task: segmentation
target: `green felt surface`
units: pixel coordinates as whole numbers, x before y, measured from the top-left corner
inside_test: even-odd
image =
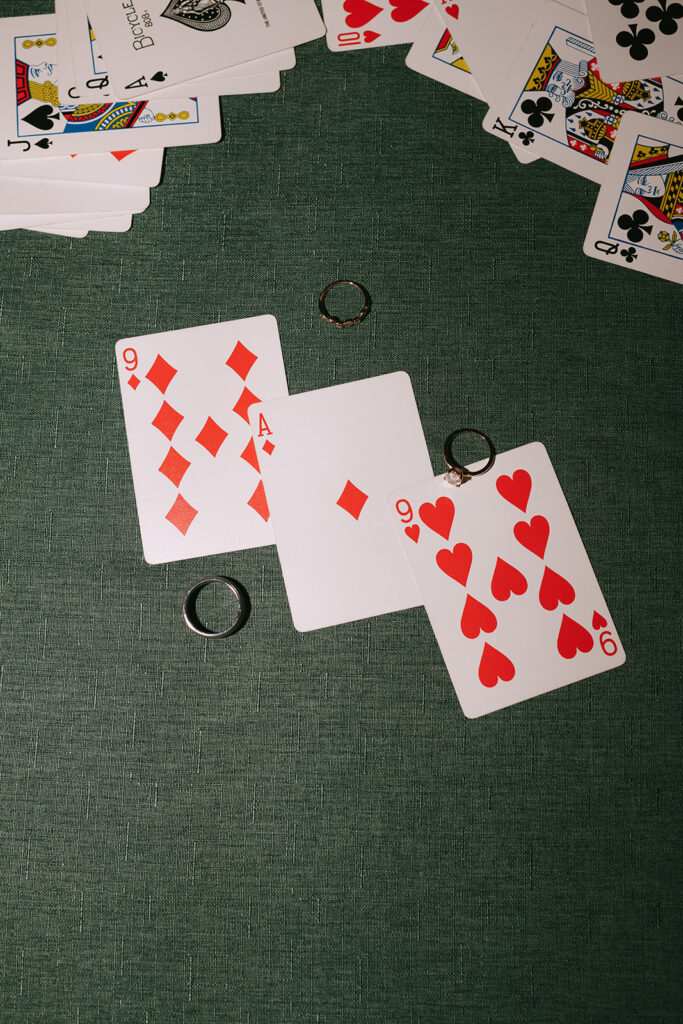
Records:
[[[505,144],[480,130],[484,106],[406,69],[405,46],[333,56],[321,40],[301,49],[278,94],[223,100],[225,139],[215,146],[168,150],[162,183],[129,234],[70,240],[17,231],[0,236],[0,459],[2,464],[0,742],[0,1019],[8,1024],[229,1022],[233,1024],[663,1024],[680,1020],[679,973],[680,499],[680,286],[587,259],[581,247],[598,187],[545,162],[521,167]],[[293,630],[275,548],[150,568],[142,559],[114,358],[117,338],[266,313],[277,316],[292,393],[403,368],[410,373],[436,470],[444,434],[464,424],[487,430],[501,450],[538,439],[547,445],[628,654],[625,667],[476,721],[464,719],[422,609],[304,635]],[[253,617],[238,637],[211,645],[186,631],[179,607],[186,585],[207,571],[234,574],[252,593]],[[365,283],[373,298],[373,313],[360,327],[339,332],[319,319],[315,302],[324,283],[348,275]],[[1,15],[46,12],[49,4],[0,1]]]

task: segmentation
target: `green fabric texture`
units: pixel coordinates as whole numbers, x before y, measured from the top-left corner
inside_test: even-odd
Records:
[[[485,106],[406,69],[404,46],[335,55],[320,40],[301,48],[278,93],[223,99],[224,140],[213,146],[167,150],[163,181],[130,233],[70,240],[16,230],[0,238],[0,440],[4,487],[1,552],[0,1019],[6,1024],[211,1024],[667,1024],[681,1019],[679,920],[680,550],[680,286],[585,258],[581,249],[598,186],[544,161],[522,167],[506,145],[480,129]],[[502,450],[540,439],[549,451],[625,647],[625,667],[472,722],[460,710],[423,608],[303,635],[293,629],[275,547],[150,568],[142,558],[114,356],[116,339],[264,313],[277,316],[291,393],[402,369],[410,373],[436,472],[444,436],[461,425],[481,428]],[[251,593],[253,616],[238,636],[211,644],[187,631],[180,605],[187,585],[207,572],[234,575]],[[360,280],[373,296],[372,313],[360,326],[341,331],[321,321],[316,302],[323,285],[342,276]],[[2,16],[48,12],[50,4],[0,1]]]

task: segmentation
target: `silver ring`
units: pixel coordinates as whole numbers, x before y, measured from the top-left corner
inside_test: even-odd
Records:
[[[235,634],[244,626],[249,616],[251,607],[248,593],[238,581],[226,576],[209,576],[199,580],[192,585],[185,595],[183,602],[183,617],[188,628],[202,637],[215,639],[229,636]],[[236,617],[230,626],[223,630],[214,632],[207,629],[199,619],[196,610],[196,602],[198,594],[208,585],[213,583],[222,584],[230,590],[236,598],[238,603],[238,609]]]

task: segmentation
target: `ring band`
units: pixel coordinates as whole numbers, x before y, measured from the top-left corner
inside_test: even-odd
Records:
[[[327,285],[323,290],[319,298],[319,307],[320,313],[323,319],[337,327],[344,328],[342,327],[358,324],[367,316],[370,311],[371,305],[371,297],[365,288],[360,284],[351,280],[337,280]],[[325,302],[326,297],[330,290],[339,285],[349,285],[357,289],[361,293],[364,303],[363,307],[357,316],[343,321],[328,312]]]
[[[443,446],[444,460],[450,471],[446,474],[446,479],[457,486],[461,485],[471,478],[482,475],[491,469],[496,459],[496,453],[492,442],[483,432],[470,428],[461,428],[451,433],[446,439]],[[456,462],[453,453],[453,443],[455,438],[463,434],[473,434],[485,442],[489,450],[489,457],[487,463],[480,469],[474,471],[470,470]]]
[[[233,579],[225,576],[209,576],[199,580],[190,587],[183,600],[183,617],[188,628],[202,637],[215,639],[230,636],[239,631],[245,624],[249,616],[251,607],[248,593],[240,583]],[[199,593],[208,585],[213,583],[222,584],[228,588],[236,598],[238,603],[237,615],[232,624],[226,629],[214,632],[207,629],[199,619],[196,610],[196,601]]]

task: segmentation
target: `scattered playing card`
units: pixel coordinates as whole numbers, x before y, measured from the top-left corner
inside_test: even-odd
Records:
[[[439,57],[443,59],[444,47],[446,53],[453,47],[457,49],[458,57],[454,68],[448,75],[448,69],[444,69],[439,77],[440,81],[466,92],[465,74],[461,69],[456,76],[455,69],[459,67],[462,59],[467,61],[459,44],[454,43],[450,34],[455,22],[457,26],[455,31],[459,33],[459,26],[456,22],[459,10],[458,5],[446,1],[443,5],[435,3],[427,16],[430,24],[443,26],[439,44]],[[427,69],[430,65],[424,54],[424,31],[414,45],[413,50],[417,48],[416,53],[417,70],[425,74],[431,74]],[[535,162],[539,157],[522,144],[517,145],[513,142],[510,147],[519,162],[525,164]],[[486,101],[486,97],[467,63],[470,72],[468,77],[472,96]],[[485,28],[487,35],[494,35],[490,25],[487,20]],[[508,48],[504,50],[508,60],[511,60],[512,54]],[[484,19],[481,20],[480,30],[484,32]],[[431,65],[437,56],[436,50],[431,58]],[[451,38],[450,46],[443,40]],[[406,62],[409,66],[413,66],[407,58]],[[515,23],[518,28],[520,18]],[[412,56],[412,49],[408,56]]]
[[[62,103],[82,103],[90,101],[101,103],[113,97],[113,93],[103,58],[93,32],[82,0],[55,0],[55,12],[57,20],[57,36],[60,47],[59,88]],[[68,69],[63,73],[61,69],[64,32],[66,34]]]
[[[0,164],[0,174],[23,178],[38,178],[51,181],[87,182],[117,185],[153,187],[159,183],[162,168],[164,149],[136,151],[120,151],[109,153],[88,154],[5,161]]]
[[[385,498],[387,492],[432,471],[409,376],[401,371],[373,378],[339,385],[253,406],[249,415],[258,452],[268,446],[268,456],[261,464],[285,584],[295,627],[302,632],[416,606],[420,601],[414,581],[394,535]]]
[[[413,70],[448,86],[478,99],[484,99],[483,94],[474,78],[464,55],[449,30],[445,28],[437,10],[430,8],[426,13],[419,33],[406,57],[406,65]]]
[[[602,73],[610,81],[668,75],[683,77],[683,4],[674,0],[586,0],[588,15]]]
[[[444,23],[456,37],[464,52],[468,54],[468,62],[473,74],[489,103],[493,100],[502,87],[506,75],[530,28],[534,18],[542,5],[542,0],[462,0],[456,3],[451,0],[432,0],[433,5],[440,13]]]
[[[247,414],[252,403],[288,394],[276,319],[266,315],[228,322],[122,340],[115,345],[144,557],[151,564],[273,544],[273,535],[259,465],[268,459],[269,446],[254,446]]]
[[[607,176],[601,188],[583,250],[589,256],[683,284],[683,127],[635,114],[625,114],[610,161]]]
[[[114,130],[117,149],[142,149],[217,141],[221,134],[219,107],[217,97],[188,98],[170,101],[166,100],[133,101],[67,106],[60,106],[57,88],[58,49],[54,15],[41,15],[25,18],[0,19],[0,94],[5,98],[0,107],[0,158],[15,160],[29,152],[33,158],[66,154],[111,151]]]
[[[32,214],[49,214],[57,212],[61,214],[139,213],[149,206],[150,192],[147,188],[61,181],[15,178],[8,175],[3,161],[0,165],[0,214],[14,214],[22,212]]]
[[[159,89],[238,65],[246,61],[276,53],[324,35],[324,26],[313,0],[169,0],[147,0],[143,9],[138,9],[132,1],[117,5],[107,0],[87,0],[86,8],[104,57],[115,95],[121,97],[142,98]]]
[[[439,476],[395,491],[388,497],[395,525],[465,715],[477,717],[623,664],[626,657],[545,446],[533,443],[499,455],[491,471],[456,488]]]
[[[586,16],[550,1],[539,14],[484,122],[484,127],[494,135],[528,145],[533,151],[562,166],[595,181],[602,182],[622,116],[628,110],[648,113],[655,118],[683,122],[683,80],[670,78],[614,83],[603,81],[598,66]]]
[[[335,52],[410,42],[415,40],[424,25],[429,8],[429,0],[322,0],[323,15],[327,31],[327,42],[329,49]]]

